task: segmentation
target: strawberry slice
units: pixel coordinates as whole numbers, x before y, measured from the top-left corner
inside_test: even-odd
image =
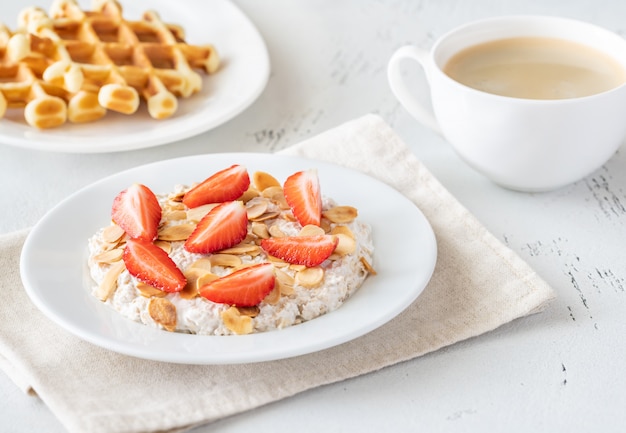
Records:
[[[127,241],[123,254],[123,260],[129,273],[141,281],[165,292],[179,292],[186,286],[186,279],[184,275],[173,261],[164,250],[148,241],[139,239],[132,239]]]
[[[219,203],[238,199],[248,188],[250,184],[250,179],[246,168],[240,165],[235,165],[214,174],[187,192],[183,198],[183,202],[188,208],[192,208],[211,203]]]
[[[319,265],[327,259],[334,251],[338,243],[338,237],[330,235],[316,235],[314,236],[293,236],[265,239],[261,241],[261,247],[269,254],[292,264],[297,264],[311,267]]]
[[[113,201],[111,217],[114,222],[118,225],[133,239],[140,239],[151,241],[156,238],[161,217],[161,208],[157,198],[153,192],[147,187],[141,184],[134,184],[117,195]]]
[[[243,240],[247,234],[247,225],[248,221],[246,209],[241,201],[232,201],[219,204],[200,220],[195,229],[185,242],[184,247],[187,251],[194,253],[207,254],[234,246]]]
[[[307,170],[298,172],[288,177],[285,182],[283,187],[285,198],[300,226],[313,225],[319,226],[321,221],[322,205],[319,181],[316,170]]]
[[[257,305],[273,290],[275,283],[275,278],[273,265],[269,263],[263,263],[241,269],[221,278],[212,281],[200,287],[199,294],[203,297],[213,302],[226,304],[244,307]]]

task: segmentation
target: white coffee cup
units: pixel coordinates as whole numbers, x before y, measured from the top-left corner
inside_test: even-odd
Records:
[[[626,70],[626,40],[614,33],[591,24],[563,18],[540,16],[510,16],[484,19],[458,27],[439,38],[429,52],[415,46],[404,46],[393,53],[388,66],[388,77],[391,89],[400,102],[410,114],[424,125],[440,133],[467,163],[496,183],[507,188],[524,191],[544,191],[558,188],[584,178],[607,162],[620,146],[626,136],[626,84],[589,96],[566,99],[528,99],[497,95],[474,89],[457,82],[443,72],[443,68],[451,57],[465,48],[489,41],[508,38],[525,37],[559,38],[586,45],[610,56]],[[415,61],[423,68],[430,92],[431,108],[408,87],[403,71],[402,63],[406,58]]]

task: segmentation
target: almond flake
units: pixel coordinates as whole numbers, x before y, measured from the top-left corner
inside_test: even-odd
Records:
[[[234,267],[241,266],[242,262],[241,258],[235,255],[231,254],[217,253],[219,254],[214,254],[210,256],[210,261],[212,266],[230,267]]]
[[[260,221],[265,221],[271,219],[277,218],[280,214],[279,212],[267,212],[254,218],[250,218],[251,221],[262,222]]]
[[[277,225],[273,225],[268,228],[268,230],[269,232],[272,237],[285,237],[286,235],[285,233],[281,231],[279,227]]]
[[[314,225],[307,225],[302,228],[298,234],[298,236],[312,236],[325,235],[325,231],[321,227]]]
[[[187,218],[187,214],[185,210],[173,210],[168,212],[164,213],[163,218],[169,221],[175,221],[184,220]]]
[[[218,203],[210,203],[187,210],[187,219],[194,222],[199,222],[205,215],[209,213],[209,211],[218,205]]]
[[[364,258],[366,257],[360,257],[359,259],[364,266],[365,270],[372,275],[376,275],[377,273],[371,264]]]
[[[138,282],[136,286],[137,290],[139,291],[141,295],[148,298],[155,297],[163,297],[167,295],[167,292],[164,291],[150,285],[142,282]]]
[[[262,192],[267,189],[271,187],[281,186],[279,181],[270,174],[262,171],[257,171],[253,173],[252,178],[253,183],[257,190]]]
[[[112,244],[117,244],[121,239],[125,233],[123,229],[117,225],[114,224],[106,227],[103,231],[102,236],[105,242]]]
[[[169,254],[172,250],[171,241],[157,240],[153,242],[155,243],[154,244]]]
[[[350,237],[350,238],[355,239],[355,235],[354,234],[350,229],[350,228],[344,225],[336,225],[330,232],[330,234],[336,235],[337,234],[343,234]]]
[[[336,236],[339,240],[337,245],[333,253],[342,256],[348,255],[354,253],[356,249],[356,241],[352,238],[344,234],[337,234]]]
[[[258,197],[260,196],[259,192],[254,188],[251,186],[244,192],[240,198],[240,200],[246,203],[253,199],[253,198]]]
[[[123,255],[123,248],[116,248],[111,250],[105,251],[94,256],[93,260],[98,263],[109,264],[121,260]]]
[[[260,222],[252,222],[251,227],[251,232],[259,238],[262,239],[267,239],[271,236],[266,225]]]
[[[196,226],[193,224],[179,224],[163,227],[158,233],[158,239],[166,241],[182,241],[187,239],[191,234],[194,230]]]
[[[208,272],[200,276],[196,279],[196,288],[197,292],[199,292],[202,286],[203,286],[219,278],[220,277],[216,275]]]
[[[267,198],[272,199],[272,200],[280,198],[281,196],[284,197],[284,192],[283,188],[279,185],[275,185],[267,188],[261,192],[261,196]]]
[[[268,304],[273,305],[275,305],[280,300],[281,292],[279,285],[276,282],[273,289],[266,296],[263,301]]]
[[[334,207],[322,212],[323,216],[332,222],[339,224],[352,222],[358,215],[357,209],[351,206],[336,206]]]
[[[259,253],[260,249],[256,244],[241,243],[235,246],[220,251],[220,253],[227,254],[234,254],[239,255]]]
[[[114,293],[117,288],[117,280],[119,276],[125,268],[125,265],[123,261],[117,261],[111,265],[97,289],[96,295],[101,301],[105,301]]]
[[[252,318],[246,315],[242,315],[239,311],[238,308],[233,306],[222,312],[221,315],[222,320],[226,328],[230,330],[236,334],[241,335],[250,334],[253,329],[252,322]]]
[[[248,306],[244,307],[236,307],[240,314],[241,315],[251,317],[253,318],[257,316],[260,312],[260,308],[257,306]]]
[[[190,267],[183,272],[186,278],[187,282],[185,286],[179,293],[180,296],[185,299],[190,299],[194,298],[199,295],[198,290],[199,290],[198,281],[200,278],[204,278],[202,282],[207,282],[212,277],[206,277],[206,275],[213,275],[207,270],[195,267]]]
[[[166,298],[151,298],[151,299],[148,305],[148,312],[150,316],[156,323],[161,325],[166,331],[173,331],[176,329],[177,319],[176,307]]]
[[[194,262],[188,267],[193,268],[197,268],[205,270],[210,272],[212,267],[212,265],[211,261],[209,257],[202,257]]]
[[[316,287],[323,281],[324,277],[324,271],[320,266],[313,267],[307,268],[296,273],[295,280],[296,284],[300,285],[306,288],[312,288]]]
[[[267,209],[269,204],[266,200],[255,200],[247,203],[246,206],[247,215],[249,220],[254,220],[259,217],[265,213]]]

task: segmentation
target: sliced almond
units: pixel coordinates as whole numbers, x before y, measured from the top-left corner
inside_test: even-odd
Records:
[[[168,200],[174,202],[182,202],[184,196],[186,191],[182,190],[184,191],[173,192],[168,195]]]
[[[119,242],[125,233],[123,229],[114,223],[113,225],[107,226],[103,231],[102,236],[104,241],[108,243],[115,244]]]
[[[260,247],[255,244],[245,243],[241,243],[235,246],[220,251],[220,253],[225,254],[234,254],[238,255],[251,254],[258,254],[260,251]]]
[[[214,254],[210,256],[210,261],[212,266],[232,267],[236,267],[242,265],[242,261],[240,257],[236,255],[230,254],[218,253],[220,254]]]
[[[372,275],[376,275],[377,273],[371,264],[364,258],[366,257],[360,257],[359,259],[360,261],[363,265],[366,271],[368,272]]]
[[[251,232],[259,238],[262,239],[267,239],[271,236],[270,235],[269,231],[266,225],[260,222],[252,222],[251,227]]]
[[[276,282],[277,282],[281,294],[286,296],[290,295],[294,293],[293,287],[295,283],[294,277],[279,269],[275,269]]]
[[[251,317],[253,318],[257,316],[260,312],[260,308],[257,306],[248,306],[244,307],[236,307],[240,314],[241,315]]]
[[[202,257],[194,262],[188,267],[191,268],[197,268],[205,270],[209,272],[210,272],[212,268],[212,264],[210,258],[211,257]]]
[[[169,221],[175,221],[184,220],[187,218],[187,214],[185,210],[171,210],[171,211],[164,213],[163,218]]]
[[[205,283],[210,279],[214,279],[218,277],[212,274],[208,270],[194,267],[190,267],[183,272],[186,278],[187,282],[185,286],[179,293],[180,296],[185,299],[192,299],[199,295],[199,289],[198,280],[203,278],[202,282]],[[211,275],[215,277],[207,277],[207,275]]]
[[[196,226],[193,224],[188,223],[184,224],[179,224],[166,226],[158,231],[158,240],[171,241],[183,241],[187,239],[191,234],[194,230]]]
[[[324,271],[320,266],[313,267],[307,268],[296,273],[295,279],[296,284],[300,285],[306,288],[313,288],[318,286],[323,281],[324,277]]]
[[[205,273],[197,278],[196,281],[196,289],[199,294],[201,288],[205,285],[219,278],[220,277],[216,275],[211,273]]]
[[[141,295],[148,298],[155,297],[163,297],[167,295],[166,291],[161,290],[150,285],[142,282],[138,282],[136,286],[137,290],[139,291]]]
[[[123,248],[116,248],[111,250],[105,251],[94,256],[93,255],[93,260],[98,263],[109,264],[121,260],[123,255]]]
[[[222,320],[226,328],[230,330],[236,334],[241,335],[250,334],[253,329],[252,320],[251,316],[243,315],[239,312],[238,308],[233,306],[222,312],[221,315]]]
[[[280,196],[284,196],[284,191],[281,185],[274,185],[268,187],[261,192],[261,196],[266,198],[273,199]]]
[[[333,253],[342,256],[348,255],[354,253],[356,249],[356,240],[344,234],[338,234],[334,236],[338,237],[338,243]]]
[[[334,227],[331,229],[330,234],[336,235],[337,234],[343,234],[352,238],[352,239],[356,239],[354,234],[349,227],[348,227],[344,225],[338,225]]]
[[[117,288],[117,280],[119,276],[125,268],[125,265],[123,261],[117,261],[112,264],[106,273],[96,292],[96,297],[102,301],[106,301],[113,294]]]
[[[215,207],[219,204],[217,203],[210,203],[187,210],[187,219],[194,222],[198,222]]]
[[[167,298],[156,298],[151,298],[151,299],[148,305],[148,312],[150,316],[156,323],[161,325],[165,330],[172,331],[176,330],[177,318],[176,308]]]
[[[268,229],[269,232],[272,237],[284,237],[287,235],[277,226],[279,225],[271,225]]]
[[[157,240],[153,243],[157,246],[163,250],[167,253],[171,253],[172,250],[171,241]]]
[[[275,283],[274,287],[263,300],[266,303],[271,305],[275,305],[280,300],[281,294],[280,288],[278,284],[279,283]]]
[[[272,187],[281,186],[280,182],[270,174],[262,171],[257,171],[253,173],[252,178],[253,183],[257,190],[262,192],[268,188]]]
[[[247,191],[244,192],[240,198],[240,200],[246,203],[252,199],[260,196],[259,191],[257,191],[254,187],[250,186]]]
[[[182,202],[175,200],[168,200],[163,207],[169,211],[183,211],[185,210],[185,206]]]
[[[351,206],[336,206],[322,212],[322,215],[333,223],[342,224],[348,223],[353,221],[358,215],[358,210]]]
[[[324,229],[318,226],[314,225],[305,225],[300,231],[297,236],[313,236],[324,235],[325,233]]]
[[[253,218],[248,218],[252,221],[260,222],[263,221],[267,221],[267,220],[276,218],[281,214],[278,212],[272,211],[274,212],[267,212]]]
[[[247,215],[249,220],[254,220],[259,217],[263,215],[266,211],[268,207],[269,203],[265,200],[255,200],[247,203],[246,206]]]

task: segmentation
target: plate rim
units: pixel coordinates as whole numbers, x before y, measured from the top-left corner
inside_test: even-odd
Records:
[[[432,277],[437,259],[437,244],[432,226],[419,208],[397,190],[366,173],[329,162],[320,161],[298,156],[248,152],[244,153],[212,153],[172,158],[145,164],[110,175],[83,187],[67,197],[47,212],[30,231],[25,241],[20,257],[20,273],[24,287],[30,299],[44,315],[72,334],[97,346],[130,356],[157,361],[187,364],[235,364],[268,361],[289,358],[331,348],[363,336],[393,319],[412,304],[422,292]],[[265,351],[260,357],[258,353],[215,353],[204,356],[188,352],[170,353],[154,352],[141,345],[134,345],[105,336],[94,334],[78,327],[67,318],[61,316],[50,308],[40,296],[29,274],[29,268],[32,264],[32,251],[36,247],[38,238],[43,227],[70,203],[91,190],[104,186],[140,170],[145,170],[164,164],[175,164],[199,158],[221,159],[256,160],[269,157],[273,161],[288,161],[322,167],[326,170],[337,170],[341,173],[368,179],[384,189],[395,191],[396,197],[402,199],[404,205],[409,206],[420,220],[420,231],[424,231],[424,244],[428,247],[425,272],[415,274],[410,299],[404,304],[394,304],[394,309],[385,316],[361,325],[356,332],[344,332],[341,338],[335,338],[332,342],[320,341],[293,349],[280,348],[269,352]],[[132,321],[105,305],[99,305],[109,311],[141,334],[149,334],[155,331],[160,332],[159,339],[165,341],[171,339],[177,344],[187,343],[188,340],[193,344],[201,340],[189,340],[209,338],[218,339],[230,338],[232,342],[224,345],[263,345],[266,340],[289,339],[292,334],[306,334],[315,331],[316,324],[331,314],[340,314],[362,290],[377,275],[366,280],[364,285],[345,303],[337,310],[307,322],[279,330],[240,336],[199,336],[190,334],[170,333],[152,328]],[[76,265],[85,267],[87,238],[84,238],[85,248],[80,257],[83,262]],[[81,287],[91,303],[96,301],[82,282]],[[377,259],[376,252],[380,246],[375,244],[375,262]],[[281,333],[281,337],[271,337],[277,333]],[[93,226],[93,233],[100,226]]]
[[[3,127],[0,123],[0,140],[3,144],[26,149],[62,153],[85,154],[114,153],[149,148],[168,144],[199,135],[216,128],[241,114],[257,100],[267,86],[271,71],[271,64],[267,46],[261,34],[256,26],[240,7],[230,0],[214,0],[210,3],[199,0],[192,0],[207,10],[228,9],[229,15],[236,18],[238,23],[245,25],[245,35],[251,35],[247,44],[255,48],[255,70],[253,83],[249,93],[242,95],[235,104],[230,104],[225,110],[218,110],[206,123],[200,114],[216,109],[210,104],[185,118],[174,117],[160,121],[146,118],[139,121],[138,130],[144,124],[159,130],[151,134],[140,133],[111,136],[98,140],[96,136],[89,136],[89,132],[81,132],[75,135],[63,130],[63,126],[54,130],[38,130],[27,125],[16,125],[17,131],[12,133],[11,126]],[[115,127],[117,123],[105,119],[94,122],[96,128],[94,133],[105,127],[104,121],[107,128]],[[82,145],[77,142],[89,139],[91,145]],[[213,77],[203,77],[205,87]],[[90,124],[75,125],[76,128],[87,128]],[[206,95],[205,100],[213,97],[213,93]],[[111,112],[110,116],[123,116]],[[168,120],[176,123],[167,125]],[[130,121],[128,121],[126,128],[130,128]],[[145,108],[142,101],[140,110]],[[0,122],[6,122],[6,119],[0,119]],[[219,72],[227,73],[228,69]],[[164,122],[158,124],[152,122]]]

